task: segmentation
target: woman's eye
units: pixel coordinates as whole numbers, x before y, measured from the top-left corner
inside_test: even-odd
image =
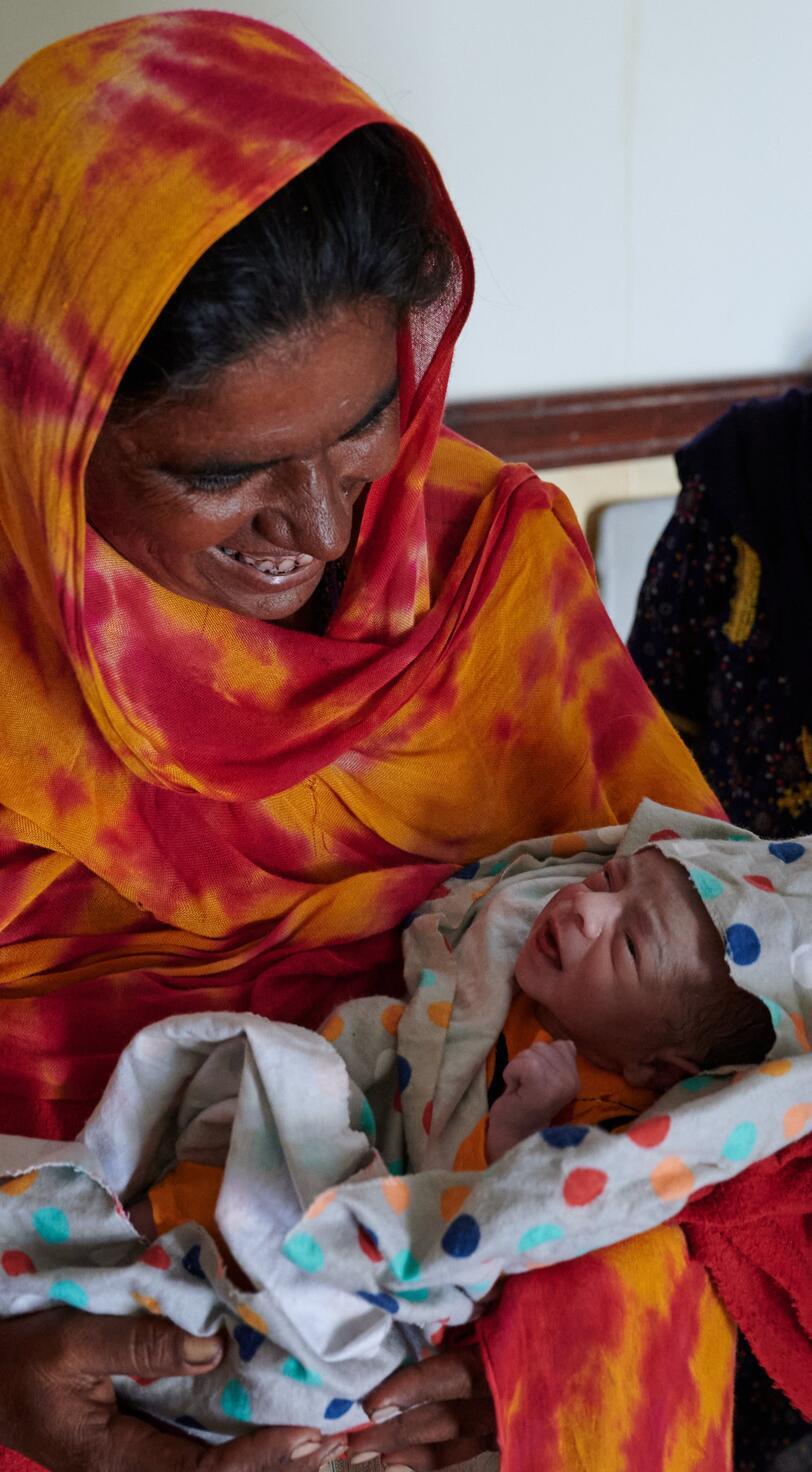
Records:
[[[192,489],[203,492],[233,489],[246,479],[245,472],[188,476],[185,481],[186,485]]]

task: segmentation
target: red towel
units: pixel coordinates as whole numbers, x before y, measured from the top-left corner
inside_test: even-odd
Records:
[[[707,1269],[724,1304],[768,1375],[805,1417],[812,1419],[812,1134],[716,1188],[696,1194],[680,1216],[692,1256]]]

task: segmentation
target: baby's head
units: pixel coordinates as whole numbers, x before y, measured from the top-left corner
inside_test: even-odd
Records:
[[[765,1003],[735,984],[727,968],[721,936],[682,865],[652,847],[623,857],[618,855],[584,880],[562,888],[542,909],[515,964],[519,986],[537,1002],[541,1021],[554,1036],[573,1039],[580,1052],[598,1064],[622,1073],[632,1086],[664,1090],[684,1076],[710,1068],[760,1062],[772,1047],[775,1032]]]

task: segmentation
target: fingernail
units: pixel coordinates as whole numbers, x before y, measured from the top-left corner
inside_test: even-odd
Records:
[[[296,1461],[315,1454],[321,1449],[322,1443],[321,1439],[313,1439],[300,1443],[290,1452],[290,1461]]]
[[[394,1405],[381,1406],[378,1410],[371,1412],[371,1420],[376,1424],[382,1424],[402,1415],[402,1408]]]
[[[183,1343],[183,1355],[187,1363],[193,1365],[214,1364],[222,1358],[222,1346],[217,1339],[189,1336],[185,1336]]]

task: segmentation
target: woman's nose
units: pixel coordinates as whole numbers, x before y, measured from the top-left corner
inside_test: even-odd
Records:
[[[294,551],[306,553],[321,561],[336,561],[345,552],[351,538],[353,507],[356,498],[356,486],[348,486],[326,458],[297,466],[289,478],[282,503],[257,511],[256,530],[270,542],[279,542],[280,517],[286,525],[286,538]]]

